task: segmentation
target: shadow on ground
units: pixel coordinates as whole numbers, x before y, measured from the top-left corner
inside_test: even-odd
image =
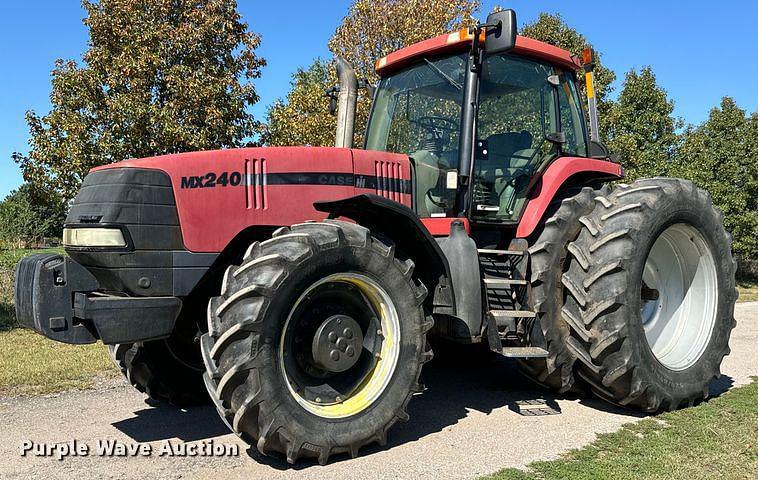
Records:
[[[134,417],[115,422],[113,426],[137,442],[150,442],[176,438],[186,442],[202,440],[220,436],[230,433],[228,428],[222,421],[214,407],[210,406],[196,407],[187,410],[169,406],[162,406],[152,407],[146,406],[146,408],[135,412]]]
[[[520,375],[514,363],[501,357],[478,354],[471,356],[462,351],[457,357],[458,361],[433,361],[424,370],[422,379],[427,388],[423,394],[416,396],[409,406],[411,421],[395,425],[391,432],[388,444],[383,447],[374,444],[361,450],[361,454],[369,454],[414,441],[458,423],[472,410],[487,414],[498,408],[505,407],[517,413],[521,404],[533,401],[542,401],[560,413],[556,400],[564,398],[534,385]],[[112,424],[134,440],[140,442],[157,441],[176,437],[184,441],[195,441],[224,435],[230,432],[213,407],[199,407],[187,410],[161,406],[137,411],[133,417]],[[288,465],[282,458],[262,456],[253,447],[246,451],[250,457],[261,463],[283,470],[298,470],[313,465],[315,461],[302,461],[295,465]],[[604,411],[628,416],[631,421],[646,415],[610,405],[594,398],[581,399],[581,404]],[[731,377],[723,376],[710,385],[711,398],[717,396],[728,390],[733,383]],[[347,454],[331,456],[330,463],[338,462],[349,458]]]

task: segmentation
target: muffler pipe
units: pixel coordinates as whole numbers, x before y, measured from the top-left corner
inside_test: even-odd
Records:
[[[342,148],[353,148],[355,119],[358,91],[358,81],[354,68],[342,57],[336,56],[336,67],[339,83],[339,90],[337,100],[337,117],[335,147]]]

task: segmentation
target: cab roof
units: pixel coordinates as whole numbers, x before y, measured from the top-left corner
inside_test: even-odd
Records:
[[[396,51],[378,60],[375,66],[376,71],[379,76],[385,76],[406,66],[423,57],[435,56],[465,51],[473,39],[473,35],[467,28],[456,32],[442,35],[417,43]],[[556,66],[571,70],[578,70],[582,67],[580,59],[573,57],[568,51],[540,41],[517,35],[516,45],[512,52],[518,55],[529,57],[548,62]]]

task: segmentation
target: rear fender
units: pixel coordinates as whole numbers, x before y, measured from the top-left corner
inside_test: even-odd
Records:
[[[563,157],[552,163],[544,172],[532,191],[526,207],[519,223],[516,234],[517,238],[525,238],[530,236],[541,222],[548,207],[555,198],[558,192],[568,187],[589,185],[623,178],[623,170],[621,165],[605,160],[571,157]]]

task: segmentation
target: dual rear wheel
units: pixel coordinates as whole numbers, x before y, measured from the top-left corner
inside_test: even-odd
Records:
[[[733,313],[737,296],[734,279],[736,265],[731,254],[731,239],[724,229],[722,214],[713,207],[710,196],[686,180],[654,178],[595,192],[587,190],[565,200],[533,245],[532,282],[539,315],[550,353],[548,359],[526,363],[524,370],[532,379],[560,391],[588,389],[607,401],[645,411],[655,411],[689,405],[707,397],[710,380],[719,375],[719,366],[724,356],[729,353],[728,338],[735,323]]]

